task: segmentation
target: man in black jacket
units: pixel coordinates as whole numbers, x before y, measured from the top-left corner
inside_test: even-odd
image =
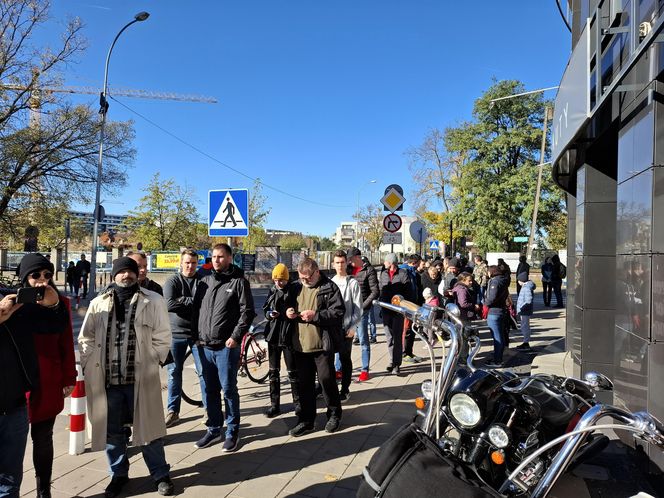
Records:
[[[343,298],[337,285],[319,271],[317,263],[310,258],[305,258],[298,265],[299,282],[294,283],[293,295],[296,296],[296,306],[286,309],[287,318],[296,322],[297,327],[293,334],[293,346],[298,373],[299,383],[298,389],[301,407],[297,423],[288,433],[293,436],[300,436],[313,430],[316,414],[315,378],[317,373],[327,407],[327,423],[325,427],[326,432],[334,432],[339,428],[342,412],[340,397],[335,378],[334,359],[334,351],[339,351],[343,338],[342,326],[345,309]]]
[[[91,265],[89,261],[86,260],[85,254],[81,254],[80,259],[75,265],[76,271],[80,279],[82,279],[83,293],[83,297],[86,298],[88,289],[88,280],[91,269]],[[78,288],[78,281],[77,286]]]
[[[413,301],[412,288],[411,281],[406,270],[398,267],[396,254],[390,253],[385,257],[384,268],[380,275],[379,283],[380,289],[380,301],[389,303],[396,294],[401,295],[405,300]],[[404,330],[404,321],[403,316],[395,312],[385,309],[381,309],[385,333],[388,346],[388,355],[391,360],[386,370],[397,375],[400,373],[400,366],[402,362],[402,354],[403,344],[402,337]]]
[[[139,270],[138,277],[138,282],[141,287],[163,296],[163,291],[162,286],[147,277],[148,271],[148,261],[146,253],[139,251],[130,251],[125,255],[137,262]]]
[[[348,253],[350,264],[347,272],[354,277],[360,285],[362,301],[363,301],[362,308],[363,312],[361,320],[357,327],[357,335],[356,339],[361,347],[361,352],[362,366],[358,381],[362,382],[369,380],[370,350],[369,322],[374,300],[377,299],[380,293],[376,271],[370,263],[362,260],[361,251],[357,248],[351,248]]]
[[[195,366],[199,379],[203,405],[206,406],[205,383],[198,349],[192,336],[192,326],[193,302],[198,284],[201,278],[197,271],[198,256],[195,251],[188,249],[181,253],[179,273],[170,277],[164,286],[164,297],[167,303],[172,335],[171,354],[174,361],[168,365],[168,394],[166,427],[170,427],[178,421],[181,402],[183,368],[187,347],[191,348]]]
[[[226,431],[222,451],[229,452],[237,450],[239,444],[240,406],[237,379],[241,342],[256,315],[250,286],[242,270],[232,263],[232,250],[228,244],[218,244],[213,247],[212,254],[213,271],[199,282],[194,299],[194,312],[192,323],[195,328],[193,336],[197,338],[206,388],[208,420],[206,434],[195,444],[199,448],[203,448],[221,440],[222,417],[221,398],[221,390],[223,390],[226,414]]]
[[[39,367],[33,341],[33,333],[48,333],[65,323],[68,318],[67,310],[60,303],[58,293],[54,288],[47,286],[42,300],[36,303],[16,304],[16,294],[6,295],[0,302],[0,496],[14,497],[18,498],[23,475],[23,463],[28,431],[28,412],[26,402],[26,392],[34,390],[39,384]],[[28,254],[21,260],[21,275],[25,279],[33,270],[49,265],[52,273],[53,267],[40,254]]]

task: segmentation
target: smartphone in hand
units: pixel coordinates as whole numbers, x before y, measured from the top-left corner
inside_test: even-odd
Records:
[[[24,304],[29,303],[35,303],[44,299],[44,287],[26,287],[24,288],[19,288],[17,294],[16,303],[20,303]]]

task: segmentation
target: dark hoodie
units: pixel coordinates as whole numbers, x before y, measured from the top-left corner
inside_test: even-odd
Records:
[[[509,294],[509,276],[500,274],[494,277],[489,280],[488,287],[484,302],[484,305],[489,308],[489,313],[492,314],[502,313],[503,310],[507,308],[506,301]]]
[[[240,268],[232,264],[226,270],[217,272],[213,270],[211,274],[202,278],[197,287],[194,299],[192,322],[192,335],[202,345],[212,349],[222,349],[230,336],[239,343],[248,330],[256,314],[254,310],[254,303],[249,283]]]

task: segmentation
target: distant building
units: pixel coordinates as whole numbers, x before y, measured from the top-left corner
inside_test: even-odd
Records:
[[[127,215],[123,215],[105,214],[99,225],[101,232],[111,230],[116,232],[119,231],[123,231],[127,229],[127,227],[124,221]],[[72,220],[81,220],[85,226],[92,229],[94,222],[94,213],[92,212],[69,211],[69,215]]]
[[[336,245],[340,247],[349,247],[357,244],[357,240],[356,236],[357,228],[358,223],[354,221],[342,221],[340,226],[337,228],[333,237],[333,240]]]

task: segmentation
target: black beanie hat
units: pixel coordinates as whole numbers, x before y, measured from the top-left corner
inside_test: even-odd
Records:
[[[135,273],[138,277],[138,265],[136,261],[129,257],[124,256],[117,259],[113,262],[111,275],[114,280],[116,274],[123,270],[128,269]]]
[[[19,277],[22,283],[26,282],[29,275],[34,272],[44,270],[48,270],[54,273],[54,265],[42,255],[38,253],[31,253],[25,255],[21,260]]]

